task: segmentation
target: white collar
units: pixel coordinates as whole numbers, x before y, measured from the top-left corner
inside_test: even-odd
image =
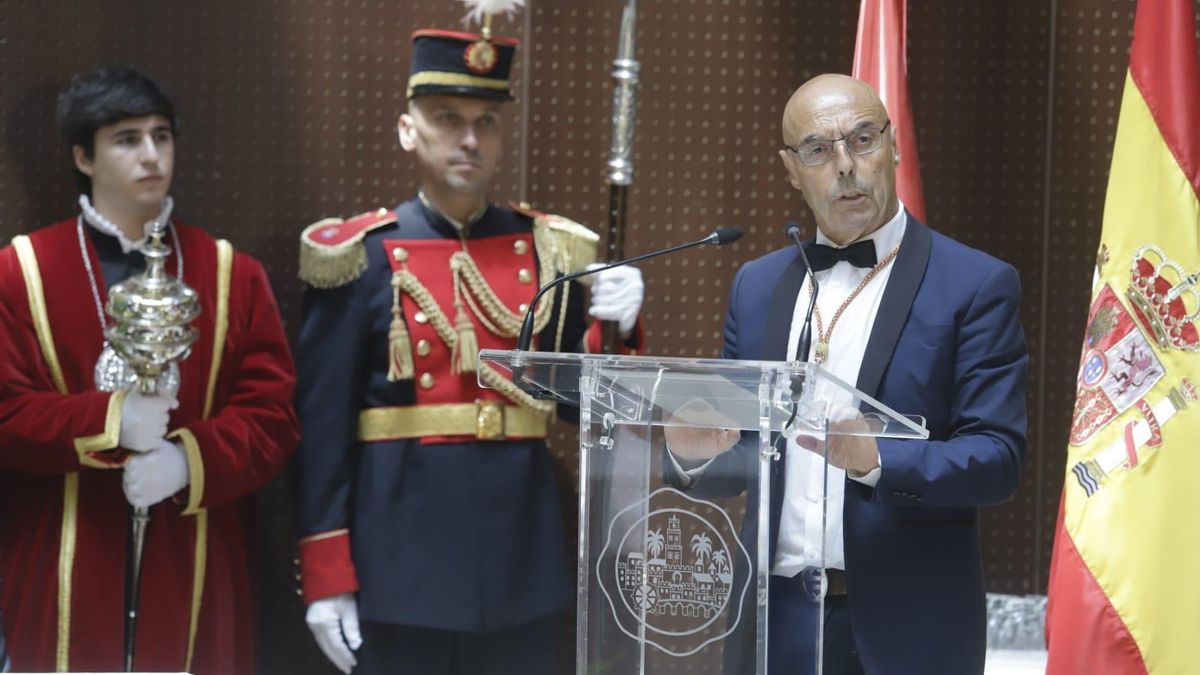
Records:
[[[135,241],[129,239],[122,230],[108,219],[95,208],[86,194],[81,194],[78,201],[85,221],[91,226],[102,233],[116,238],[125,254],[135,251],[141,252],[147,241],[146,233],[154,223],[165,223],[169,220],[173,207],[173,198],[167,195],[163,200],[159,214],[154,218],[143,225],[143,236]]]
[[[896,214],[885,224],[871,233],[855,241],[873,240],[875,245],[876,259],[881,260],[900,244],[906,230],[907,220],[906,211],[903,203],[898,201],[898,209]],[[818,230],[815,239],[816,243],[837,248],[844,247],[835,243]]]

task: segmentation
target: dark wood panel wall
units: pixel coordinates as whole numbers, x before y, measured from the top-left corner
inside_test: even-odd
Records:
[[[216,0],[194,3],[3,0],[0,11],[0,241],[76,213],[68,156],[52,126],[53,97],[72,73],[102,64],[125,63],[149,70],[174,93],[182,121],[175,191],[178,216],[230,239],[265,262],[291,332],[299,320],[300,283],[295,278],[298,231],[316,219],[394,205],[413,194],[415,173],[395,141],[395,121],[405,104],[409,35],[418,26],[457,27],[463,9],[451,0]],[[1024,282],[1022,316],[1032,356],[1029,396],[1031,452],[1020,490],[1010,503],[986,511],[983,540],[989,588],[997,592],[1044,593],[1090,278],[1132,27],[1135,0],[1024,0],[958,3],[912,0],[909,11],[909,75],[931,226],[1013,263]],[[789,218],[813,225],[800,197],[787,185],[777,155],[781,109],[792,89],[815,73],[850,70],[858,4],[849,0],[641,0],[638,37],[642,76],[636,146],[637,178],[630,201],[629,253],[648,251],[728,225],[744,226],[748,235],[731,251],[701,251],[645,264],[649,350],[670,356],[713,355],[719,347],[726,290],[739,263],[784,245],[780,227]],[[524,41],[517,69],[519,101],[512,106],[506,171],[495,186],[495,199],[523,199],[602,229],[608,209],[604,172],[610,128],[610,68],[621,10],[616,0],[529,0],[529,8],[501,30]],[[289,488],[285,475],[261,495],[262,672],[322,672],[294,592]],[[573,479],[573,429],[563,427],[554,436],[566,486]]]

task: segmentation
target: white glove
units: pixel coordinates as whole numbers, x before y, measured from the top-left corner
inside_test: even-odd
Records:
[[[318,646],[334,666],[348,675],[357,664],[353,651],[358,649],[363,641],[360,632],[356,601],[353,594],[347,593],[314,601],[308,607],[306,614],[306,622]]]
[[[133,455],[124,466],[123,488],[127,501],[134,507],[149,507],[174,494],[188,485],[190,478],[186,455],[183,449],[171,441],[159,439],[157,446],[146,452]]]
[[[145,395],[135,388],[128,392],[123,402],[118,446],[141,453],[157,447],[167,433],[170,411],[178,407],[178,401],[173,397],[159,394]]]
[[[591,287],[591,306],[588,313],[597,320],[616,321],[621,332],[628,335],[635,327],[644,297],[644,285],[640,270],[631,266],[622,266],[599,272]],[[589,266],[590,270],[604,265],[598,263]]]

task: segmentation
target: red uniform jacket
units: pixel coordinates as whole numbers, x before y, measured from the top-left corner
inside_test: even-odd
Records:
[[[92,373],[104,341],[81,252],[74,218],[18,239],[0,252],[0,577],[3,581],[2,606],[13,667],[18,670],[118,670],[122,669],[124,578],[129,507],[122,493],[120,469],[128,453],[117,447],[123,395],[95,391]],[[281,468],[299,439],[292,403],[294,371],[278,310],[261,264],[196,228],[177,226],[187,283],[200,296],[202,313],[194,324],[201,336],[181,365],[180,407],[172,413],[169,436],[185,448],[192,482],[180,494],[153,507],[145,545],[135,670],[180,671],[225,675],[254,671],[254,624],[251,592],[252,502],[243,498],[262,486]],[[100,266],[88,237],[84,237],[93,270],[99,275]],[[178,273],[174,255],[166,261],[168,273]],[[96,279],[102,302],[106,301],[103,279]]]

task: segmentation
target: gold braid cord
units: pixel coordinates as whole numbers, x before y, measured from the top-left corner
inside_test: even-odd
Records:
[[[475,314],[489,331],[501,337],[516,337],[519,333],[524,317],[524,312],[513,312],[499,298],[492,289],[467,251],[461,251],[452,255],[450,263],[457,284],[460,278],[469,292],[463,294]],[[558,258],[557,249],[545,254],[539,245],[539,283],[546,283],[556,276]],[[548,321],[556,290],[552,290],[539,304],[534,313],[534,334],[540,333]],[[535,245],[537,232],[535,228]]]
[[[467,370],[477,368],[483,381],[519,406],[547,414],[553,410],[555,404],[534,399],[517,387],[513,382],[489,365],[460,357],[460,334],[467,337],[462,312],[464,303],[488,331],[500,337],[517,337],[525,314],[510,310],[490,286],[467,250],[452,254],[450,261],[455,291],[457,317],[452,323],[436,300],[420,280],[405,268],[394,272],[392,282],[396,292],[394,312],[399,310],[399,293],[407,293],[429,319],[434,330],[450,349],[457,365],[461,359]],[[583,226],[556,216],[536,217],[533,224],[534,243],[539,263],[539,283],[545,283],[561,274],[576,272],[595,260],[599,237]],[[558,291],[554,289],[534,309],[534,334],[540,334],[548,324]],[[412,378],[411,365],[401,359],[392,358],[398,379]],[[560,348],[567,297],[564,291],[555,345]],[[398,351],[406,352],[410,350],[399,331],[394,331]],[[456,373],[464,368],[451,368]]]
[[[407,293],[430,320],[430,324],[445,344],[453,350],[457,344],[458,337],[455,329],[436,300],[424,285],[410,272],[406,270],[394,271],[393,283],[401,291]],[[534,399],[520,389],[510,380],[486,363],[479,363],[480,376],[485,383],[522,407],[548,414],[553,410],[553,403]]]

